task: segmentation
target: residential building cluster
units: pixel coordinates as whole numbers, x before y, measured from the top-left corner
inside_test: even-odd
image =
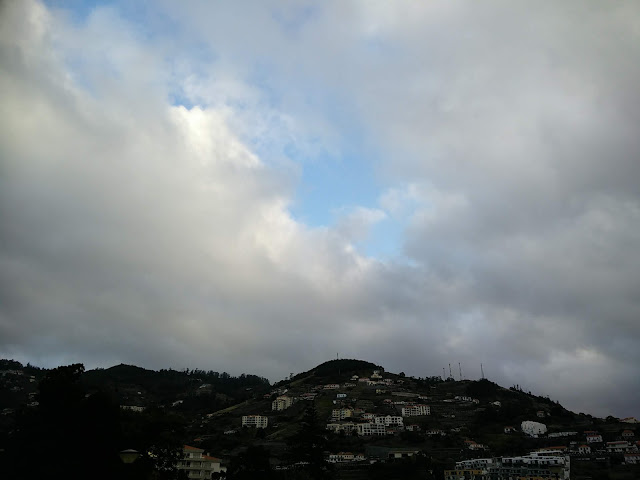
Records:
[[[525,456],[482,458],[457,462],[454,470],[445,470],[445,480],[482,480],[486,479],[497,480],[506,480],[526,478],[535,478],[536,480],[553,479],[569,480],[570,470],[570,456],[564,455],[546,451],[544,452],[533,452]]]

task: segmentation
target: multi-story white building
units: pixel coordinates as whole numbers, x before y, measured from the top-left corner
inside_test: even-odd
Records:
[[[178,469],[186,471],[188,479],[210,479],[212,474],[226,471],[226,467],[221,466],[221,460],[217,458],[206,455],[203,449],[201,449],[185,445],[183,447],[183,456],[182,460],[178,462]]]
[[[349,408],[342,408],[340,409],[333,409],[332,412],[332,419],[337,420],[342,420],[346,418],[352,417],[353,413],[353,410]]]
[[[259,415],[250,415],[242,417],[242,426],[245,426],[259,428],[267,428],[268,424],[268,417]]]
[[[570,458],[566,456],[548,456],[533,453],[525,456],[476,459],[457,462],[455,470],[445,470],[445,480],[494,479],[529,478],[544,479],[557,479],[568,480],[570,473]]]
[[[276,398],[272,403],[272,410],[275,411],[281,411],[286,409],[290,407],[293,403],[294,399],[291,397],[284,395]]]
[[[382,436],[386,435],[386,427],[384,424],[368,423],[357,424],[357,429],[358,435],[363,436]]]
[[[403,417],[399,416],[392,416],[389,415],[385,416],[376,416],[373,421],[377,424],[383,424],[386,426],[396,425],[397,426],[403,426],[404,424]]]
[[[430,415],[430,407],[426,405],[417,405],[406,405],[402,407],[401,411],[401,415],[404,417],[415,416],[419,416]]]

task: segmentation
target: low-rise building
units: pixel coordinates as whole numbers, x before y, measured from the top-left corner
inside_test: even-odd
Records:
[[[357,424],[350,422],[335,422],[326,424],[326,429],[332,431],[336,433],[343,431],[348,434],[352,432],[357,429]]]
[[[213,473],[217,473],[226,472],[226,467],[221,466],[221,460],[217,458],[206,455],[203,449],[185,445],[183,447],[183,456],[182,460],[178,462],[178,469],[186,471],[188,479],[210,479]]]
[[[583,444],[578,446],[577,453],[580,455],[590,455],[591,453],[591,448],[589,445]]]
[[[120,409],[141,413],[139,412],[143,412],[145,409],[145,407],[143,406],[123,405],[121,405]]]
[[[546,433],[547,429],[546,425],[538,422],[530,421],[523,421],[521,424],[521,431],[526,434],[533,437],[537,437]]]
[[[355,461],[355,456],[353,453],[349,452],[338,452],[340,453],[333,454],[329,454],[328,461],[331,463],[338,463],[351,462]]]
[[[578,435],[576,431],[564,431],[560,432],[548,433],[547,437],[550,438],[567,437],[574,436]]]
[[[632,444],[625,440],[620,441],[606,442],[606,449],[608,453],[629,453],[633,452],[637,450],[636,446]]]
[[[635,465],[640,464],[640,453],[636,452],[632,453],[625,453],[624,456],[624,460],[626,464],[631,465]]]
[[[599,443],[603,442],[603,439],[601,435],[597,433],[593,432],[586,435],[586,439],[587,443]]]

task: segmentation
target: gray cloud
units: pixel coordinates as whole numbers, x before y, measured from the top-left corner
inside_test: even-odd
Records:
[[[216,6],[208,3],[168,4],[148,18],[150,31],[166,17],[174,19],[169,34],[145,35],[114,8],[97,10],[82,23],[33,2],[6,3],[0,16],[0,219],[0,355],[48,365],[81,360],[91,366],[127,362],[155,368],[191,366],[263,374],[275,380],[336,356],[363,358],[412,375],[438,375],[447,364],[461,362],[466,376],[478,379],[481,361],[490,377],[506,385],[517,383],[590,414],[638,415],[640,319],[638,152],[640,57],[635,3],[540,2],[536,8],[512,2],[473,5],[463,2],[393,3],[328,2],[319,7],[302,2],[293,9],[264,4]],[[313,228],[296,221],[289,212],[306,155],[316,161],[347,149],[356,130],[383,185],[379,205],[347,205],[336,227]],[[390,218],[405,221],[403,261],[367,258],[351,242],[364,239],[371,224]],[[166,99],[178,96],[193,109],[170,105]]]

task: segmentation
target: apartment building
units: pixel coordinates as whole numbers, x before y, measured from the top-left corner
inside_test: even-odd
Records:
[[[404,425],[403,417],[399,416],[392,416],[389,415],[385,416],[376,416],[374,420],[375,424],[383,424],[387,427],[393,425],[400,426]]]
[[[417,405],[406,405],[402,407],[401,412],[402,417],[419,416],[430,415],[430,407],[426,405]]]
[[[294,398],[284,395],[277,397],[272,403],[272,411],[280,411],[284,410],[288,408],[293,404]]]
[[[386,427],[384,424],[368,423],[357,424],[357,431],[358,435],[363,436],[382,436],[386,435]]]
[[[259,428],[267,428],[268,424],[268,417],[259,415],[250,415],[242,417],[242,426],[245,426]]]
[[[206,455],[203,449],[185,445],[183,447],[183,459],[178,462],[178,469],[186,472],[189,479],[210,479],[212,474],[226,471],[226,467],[221,466],[221,460],[217,458]]]

